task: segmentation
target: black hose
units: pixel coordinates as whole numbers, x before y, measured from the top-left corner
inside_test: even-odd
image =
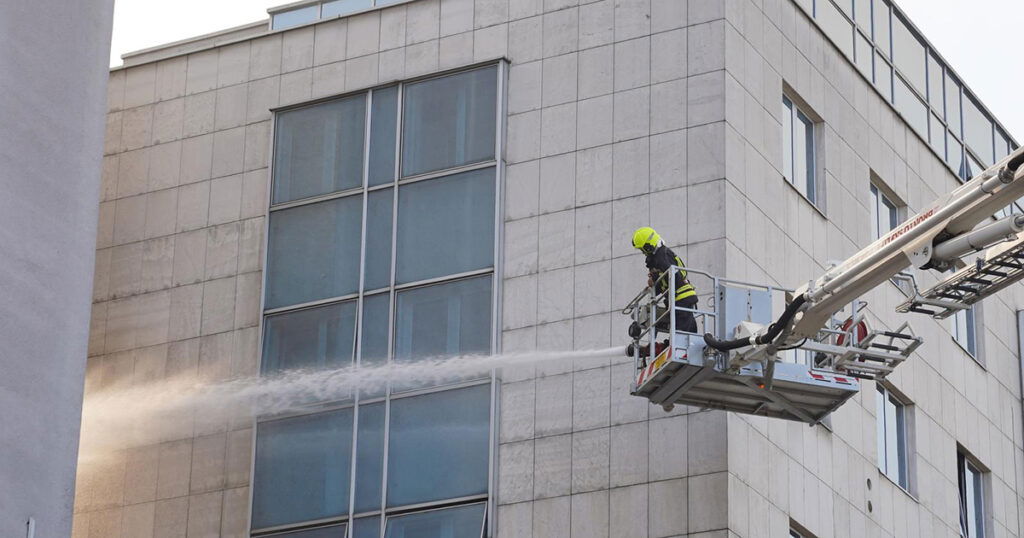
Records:
[[[1006,165],[1009,170],[1015,173],[1024,161],[1024,152],[1020,152],[1009,160]]]
[[[772,342],[782,331],[806,300],[806,295],[802,294],[790,303],[786,308],[777,321],[771,324],[765,334],[753,341],[748,337],[730,340],[719,340],[710,333],[705,333],[704,340],[707,345],[719,351],[727,351],[755,344],[766,344]]]

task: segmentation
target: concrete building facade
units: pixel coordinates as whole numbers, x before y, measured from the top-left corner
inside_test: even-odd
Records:
[[[0,313],[0,409],[0,536],[60,537],[70,534],[82,403],[82,391],[91,303],[89,293],[94,263],[94,243],[102,150],[105,93],[113,1],[93,0],[70,3],[45,0],[31,3],[6,3],[0,7],[0,108],[0,184],[5,192],[0,200],[0,293],[4,298]]]
[[[302,3],[271,11],[273,20],[134,54],[111,72],[86,393],[132,386],[188,373],[213,381],[260,375],[289,362],[270,339],[286,337],[273,324],[306,313],[359,336],[340,343],[357,361],[400,360],[424,352],[579,350],[625,345],[627,319],[618,312],[643,286],[643,261],[627,242],[636,226],[653,225],[689,265],[737,280],[796,287],[1017,146],[900,12],[883,0],[409,0],[338,12],[340,2]],[[911,319],[927,343],[879,387],[869,382],[823,426],[681,407],[669,413],[627,393],[634,367],[626,357],[566,360],[439,392],[431,390],[340,405],[330,417],[347,449],[302,460],[318,478],[340,471],[353,485],[293,507],[284,495],[308,490],[289,482],[294,417],[241,423],[186,420],[185,432],[156,444],[133,447],[79,469],[74,536],[458,536],[474,525],[497,537],[1021,536],[1024,460],[1016,315],[1024,298],[1018,285],[951,323]],[[423,433],[424,462],[403,452],[401,414],[433,406],[451,411],[431,423],[439,432],[465,430],[482,449],[457,453],[474,473],[415,478],[426,467],[450,468],[451,447]],[[360,510],[361,439],[382,432],[385,463],[379,501]],[[864,298],[879,325],[897,326],[901,289],[887,284]],[[446,423],[462,407],[442,399],[478,390],[490,416]],[[324,232],[314,217],[289,236],[287,216],[350,203]],[[421,228],[440,234],[412,263],[402,260]],[[377,230],[386,222],[392,257],[374,261]],[[376,409],[385,409],[379,431],[363,438],[360,428]],[[397,468],[406,474],[448,494],[408,490]],[[386,332],[381,356],[366,352],[375,326]],[[323,269],[331,278],[303,288],[307,267]],[[317,131],[318,150],[303,154],[303,130]],[[442,302],[415,293],[453,288]],[[439,312],[448,313],[446,325],[421,325]],[[381,296],[385,316],[373,318],[372,298]],[[423,193],[442,184],[453,189],[433,198]],[[372,263],[388,269],[377,287]],[[330,454],[356,463],[335,469]],[[479,189],[452,186],[470,176]],[[326,260],[301,258],[322,247]],[[471,229],[472,242],[452,240]]]

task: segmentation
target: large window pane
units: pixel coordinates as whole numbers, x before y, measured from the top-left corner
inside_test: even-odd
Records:
[[[350,481],[352,426],[352,413],[351,408],[323,413],[264,422],[258,425],[257,432],[254,483],[259,486],[254,489],[252,525],[255,529],[344,515],[348,512],[348,496]]]
[[[322,11],[321,18],[325,18],[349,14],[372,7],[372,0],[335,0],[326,2],[322,6]]]
[[[490,385],[481,385],[472,387],[398,399],[392,401],[387,486],[388,506],[401,506],[486,493],[488,480],[488,450]],[[413,536],[417,535],[389,534],[389,536]]]
[[[940,157],[945,157],[946,129],[939,118],[934,114],[930,114],[930,143],[932,147]]]
[[[362,184],[362,171],[364,140],[365,106],[365,95],[357,96],[281,113],[277,117],[275,142],[273,203],[280,203],[357,187]]]
[[[794,121],[794,183],[800,192],[812,202],[816,201],[816,192],[814,178],[815,173],[814,160],[813,125],[810,119],[797,109]]]
[[[921,94],[926,94],[926,53],[923,45],[904,22],[898,17],[893,17],[892,22],[893,58],[895,66]]]
[[[357,292],[359,277],[360,236],[362,201],[357,195],[271,212],[268,248],[266,307],[273,308],[344,295]]]
[[[856,32],[856,66],[867,79],[872,81],[872,69],[873,47],[866,37],[861,32]]]
[[[830,38],[843,53],[852,58],[853,56],[853,25],[836,6],[827,0],[818,0],[817,5],[816,18],[825,34]],[[845,0],[847,4],[850,0]]]
[[[396,86],[373,91],[372,96],[368,184],[373,186],[393,181],[395,177],[395,167],[397,136],[397,98],[398,90]]]
[[[367,193],[367,231],[366,236],[364,290],[372,290],[390,286],[391,275],[392,213],[394,201],[392,188],[388,188]]]
[[[388,518],[385,538],[478,538],[482,536],[485,504],[473,504],[453,508],[416,513]]]
[[[379,363],[386,360],[388,352],[388,339],[390,298],[388,292],[364,297],[362,328],[361,361],[362,365]]]
[[[262,364],[262,372],[266,374],[298,368],[336,368],[350,365],[354,354],[356,307],[355,300],[341,303],[270,316],[266,318]]]
[[[380,508],[381,496],[383,461],[385,409],[384,402],[366,405],[360,405],[358,412],[358,427],[356,461],[356,475],[354,509],[356,513],[375,510]]]
[[[993,141],[992,122],[985,116],[980,107],[972,98],[965,96],[963,103],[964,141],[976,154],[983,164],[988,165],[992,164],[994,150]]]
[[[496,67],[489,67],[459,74],[437,78],[406,86],[403,126],[403,175],[408,176],[493,159],[494,154],[496,123]]]
[[[432,285],[398,293],[395,344],[395,356],[397,360],[407,360],[419,357],[442,356],[471,353],[485,353],[490,351],[491,303],[491,277],[489,275],[449,283]]]
[[[894,103],[896,108],[912,128],[923,138],[927,139],[929,122],[928,111],[927,107],[917,96],[904,81],[903,78],[898,76],[895,80],[894,89],[895,93],[894,98]]]
[[[964,177],[965,168],[963,164],[963,147],[956,139],[951,132],[947,131],[947,139],[946,162],[956,173],[962,177]]]
[[[398,207],[397,268],[397,283],[405,283],[489,267],[493,265],[495,179],[493,168],[486,168],[437,179],[422,181],[400,187]]]
[[[854,4],[855,16],[855,20],[858,26],[866,32],[871,33],[871,0],[855,0]]]

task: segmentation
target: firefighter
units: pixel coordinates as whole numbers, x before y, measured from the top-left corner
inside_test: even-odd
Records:
[[[633,247],[643,252],[646,257],[645,264],[649,271],[648,286],[655,285],[655,292],[659,294],[665,291],[667,278],[662,276],[668,271],[670,266],[684,267],[684,263],[672,250],[667,247],[653,228],[649,227],[641,227],[633,233],[632,243]],[[676,307],[695,309],[698,302],[696,291],[687,278],[686,270],[678,270],[675,275],[675,282],[671,284],[674,290],[667,296],[674,299]],[[697,325],[693,313],[688,311],[675,309],[675,330],[691,333],[697,333]],[[669,325],[667,317],[656,324],[656,328],[664,331],[668,330]]]

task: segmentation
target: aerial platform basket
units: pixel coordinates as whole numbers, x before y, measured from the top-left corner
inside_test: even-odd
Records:
[[[779,353],[779,357],[761,359],[719,352],[707,346],[701,335],[676,330],[674,317],[666,306],[665,293],[659,294],[649,288],[639,294],[623,311],[633,319],[632,335],[635,342],[628,348],[637,371],[630,393],[669,409],[678,404],[793,420],[813,424],[818,423],[859,391],[861,379],[877,379],[885,376],[920,343],[920,339],[909,333],[909,327],[901,327],[895,331],[870,331],[857,305],[852,305],[851,317],[835,321],[816,338]],[[698,321],[698,328],[720,337],[733,337],[733,328],[751,322],[769,323],[772,319],[772,303],[782,304],[786,290],[718,278],[701,271],[687,268],[688,276],[699,291],[712,291],[694,309],[672,308],[691,312]],[[673,268],[667,274],[671,283],[678,268]]]

